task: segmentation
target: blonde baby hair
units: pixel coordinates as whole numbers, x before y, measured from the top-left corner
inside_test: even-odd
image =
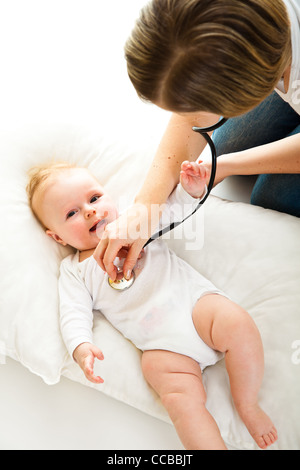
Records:
[[[30,207],[32,211],[45,230],[46,228],[43,223],[40,219],[37,213],[34,201],[34,197],[37,196],[42,197],[45,190],[47,186],[57,175],[63,171],[72,169],[77,168],[75,164],[68,163],[64,162],[51,162],[51,163],[42,165],[38,165],[31,168],[28,172],[29,181],[26,187],[26,190]]]

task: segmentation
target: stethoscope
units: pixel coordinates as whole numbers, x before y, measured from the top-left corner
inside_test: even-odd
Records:
[[[168,226],[160,230],[149,238],[145,244],[143,248],[144,248],[152,242],[166,233],[174,229],[197,212],[207,199],[213,187],[215,179],[217,164],[217,155],[215,146],[209,134],[223,125],[227,120],[227,118],[221,118],[217,123],[211,126],[203,128],[199,127],[193,127],[192,130],[198,133],[203,136],[209,145],[211,152],[211,160],[212,164],[210,180],[207,186],[207,190],[205,196],[201,199],[196,207],[190,214],[180,221],[174,222]],[[131,274],[131,278],[127,280],[124,276],[121,280],[112,281],[109,277],[108,282],[111,287],[116,290],[121,291],[125,290],[131,287],[135,279],[134,269]],[[120,273],[122,269],[117,268]]]

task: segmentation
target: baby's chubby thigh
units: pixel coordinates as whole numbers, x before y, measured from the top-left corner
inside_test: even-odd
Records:
[[[224,353],[233,348],[233,346],[239,347],[250,343],[250,333],[256,345],[260,338],[258,330],[251,316],[240,306],[225,296],[217,293],[209,293],[199,299],[194,307],[192,317],[195,328],[199,336],[211,349]],[[245,338],[247,338],[247,342],[245,344]]]
[[[202,382],[202,375],[200,365],[194,360],[187,356],[169,351],[163,350],[150,350],[143,352],[142,360],[142,368],[145,379],[159,395],[163,404],[169,412],[173,409],[175,410],[177,406],[183,406],[177,403],[179,399],[185,407],[191,405],[195,406],[195,399],[203,405],[206,401],[206,394]]]

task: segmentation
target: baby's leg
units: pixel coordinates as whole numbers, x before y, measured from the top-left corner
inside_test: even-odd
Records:
[[[168,351],[156,350],[144,352],[142,358],[142,367],[145,378],[158,394],[167,410],[181,441],[186,449],[195,450],[227,450],[220,433],[217,425],[214,420],[205,407],[206,395],[202,383],[201,370],[198,363],[189,357]]]
[[[225,361],[229,376],[232,395],[237,410],[253,438],[261,448],[265,448],[277,440],[277,432],[271,420],[258,405],[258,395],[264,372],[264,356],[261,338],[255,323],[247,312],[237,305],[223,296],[213,294],[202,297],[197,303],[193,312],[193,320],[198,334],[211,348],[225,353]]]

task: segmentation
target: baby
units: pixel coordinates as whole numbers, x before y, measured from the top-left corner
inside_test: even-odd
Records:
[[[142,368],[145,378],[158,394],[170,417],[185,448],[189,449],[222,450],[227,449],[217,425],[205,406],[206,396],[202,381],[202,371],[225,356],[226,367],[229,375],[232,396],[238,412],[250,433],[260,448],[265,448],[277,440],[277,432],[271,420],[258,405],[258,395],[263,376],[264,358],[262,343],[257,327],[247,312],[233,302],[210,282],[171,251],[162,239],[155,240],[146,247],[134,270],[135,280],[129,289],[121,291],[114,290],[109,283],[108,275],[99,266],[93,254],[107,226],[119,216],[116,205],[96,179],[87,169],[64,164],[58,164],[43,168],[34,168],[27,188],[32,209],[48,235],[64,246],[69,245],[76,249],[76,253],[68,256],[62,261],[59,282],[61,326],[62,335],[69,353],[80,366],[88,379],[95,383],[102,383],[103,379],[94,374],[94,359],[104,360],[103,354],[92,338],[93,310],[99,310],[119,331],[142,351]],[[188,207],[189,214],[204,194],[207,171],[205,166],[195,162],[183,162],[181,169],[180,182],[171,195],[164,210],[170,218],[181,219],[185,214],[175,214],[179,207]]]

